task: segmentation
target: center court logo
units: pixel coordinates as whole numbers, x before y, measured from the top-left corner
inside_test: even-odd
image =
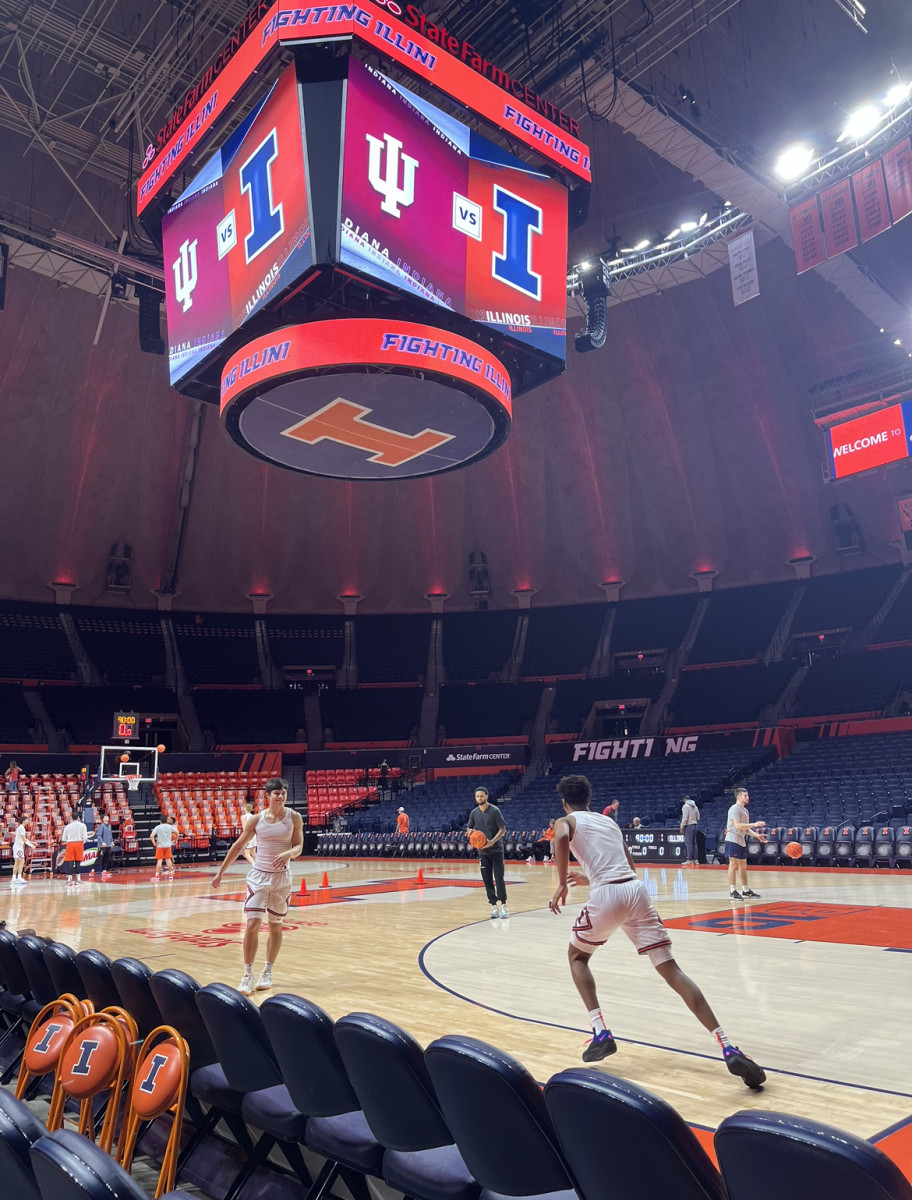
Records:
[[[415,201],[415,176],[419,163],[414,157],[401,153],[403,142],[385,133],[382,140],[366,133],[369,146],[368,179],[372,188],[384,197],[380,206],[383,211],[397,218],[401,216],[400,207],[410,207]],[[402,165],[402,184],[399,183],[400,161]],[[385,153],[385,173],[381,168]]]

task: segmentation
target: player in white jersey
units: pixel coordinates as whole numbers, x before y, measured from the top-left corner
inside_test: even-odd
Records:
[[[255,865],[256,837],[254,833],[253,838],[247,843],[242,852],[243,857],[251,866]],[[242,819],[242,830],[246,829],[247,825],[250,821],[255,819],[254,802],[248,799],[245,803],[245,812]]]
[[[268,807],[250,818],[213,877],[212,886],[218,889],[225,871],[238,857],[252,839],[256,837],[256,856],[253,868],[248,872],[244,908],[246,923],[243,946],[244,956],[244,973],[238,989],[245,995],[270,988],[273,983],[273,968],[282,943],[282,921],[287,912],[292,883],[290,861],[303,852],[303,823],[300,814],[286,807],[288,784],[283,778],[273,778],[264,785]],[[253,969],[258,946],[260,926],[265,915],[268,925],[267,960],[255,984]]]
[[[569,949],[570,969],[575,985],[587,1008],[594,1036],[581,1057],[588,1062],[600,1060],[615,1052],[618,1046],[603,1018],[589,961],[592,953],[620,927],[636,947],[639,954],[648,955],[655,969],[717,1040],[729,1072],[742,1078],[749,1087],[760,1088],[766,1079],[765,1072],[728,1040],[699,987],[680,970],[672,954],[670,937],[637,875],[619,827],[611,818],[590,811],[591,785],[583,775],[572,775],[562,778],[557,786],[566,815],[555,822],[554,855],[560,882],[549,904],[552,912],[559,913],[572,883],[590,886],[589,897],[573,927]],[[582,871],[569,871],[570,850],[581,865]]]
[[[13,846],[13,872],[10,886],[25,885],[26,881],[23,876],[25,861],[25,846],[35,849],[35,844],[26,837],[31,819],[26,817],[22,819],[15,832]]]

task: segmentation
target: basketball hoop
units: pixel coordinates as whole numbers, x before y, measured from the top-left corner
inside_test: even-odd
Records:
[[[138,775],[127,775],[126,777],[128,792],[138,792],[141,780]]]

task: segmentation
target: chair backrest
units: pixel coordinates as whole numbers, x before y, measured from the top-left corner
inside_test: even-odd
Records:
[[[26,974],[32,996],[42,1006],[47,1005],[57,998],[59,994],[55,988],[43,954],[45,944],[43,940],[33,935],[23,935],[17,938],[16,949]]]
[[[817,1121],[770,1111],[741,1111],[725,1119],[715,1133],[715,1149],[730,1200],[768,1200],[772,1179],[776,1200],[802,1200],[817,1195],[832,1200],[912,1200],[912,1186],[893,1162],[867,1141]]]
[[[470,1172],[483,1189],[512,1196],[535,1196],[572,1188],[541,1090],[529,1072],[518,1062],[492,1046],[472,1038],[451,1035],[435,1040],[426,1050],[425,1058],[445,1121]],[[496,1114],[496,1120],[488,1119],[487,1114]]]
[[[63,1123],[65,1102],[70,1097],[80,1104],[79,1133],[91,1140],[95,1134],[93,1098],[104,1092],[108,1092],[108,1100],[98,1139],[99,1145],[109,1153],[112,1149],[124,1083],[132,1063],[132,1041],[135,1036],[135,1025],[131,1033],[125,1014],[104,1011],[85,1016],[75,1024],[59,1056],[47,1122],[48,1130],[60,1129]]]
[[[12,1200],[39,1200],[40,1194],[31,1163],[29,1151],[32,1145],[48,1131],[22,1100],[18,1099],[5,1089],[0,1089],[0,1173],[2,1177],[4,1194]]]
[[[283,1079],[258,1009],[252,1002],[235,989],[221,983],[213,983],[199,989],[196,996],[196,1003],[217,1054],[219,1062],[230,1087],[236,1091],[246,1093],[281,1084]]]
[[[333,1035],[333,1022],[326,1012],[303,997],[287,994],[268,997],[260,1009],[264,1025],[293,1103],[299,1111],[309,1117],[329,1117],[360,1110],[360,1103],[349,1079]]]
[[[372,1014],[352,1012],[335,1023],[335,1039],[349,1078],[374,1137],[386,1149],[408,1152],[453,1144],[454,1140],[443,1118],[425,1062],[422,1049],[412,1036],[392,1023]]]
[[[38,1139],[31,1148],[30,1158],[42,1200],[148,1200],[147,1194],[136,1184],[128,1173],[107,1154],[72,1130],[57,1130]]]
[[[76,957],[76,962],[83,984],[83,994],[93,1001],[96,1011],[109,1007],[121,1005],[120,996],[111,973],[112,962],[105,954],[95,949],[88,949],[79,952]]]
[[[169,1112],[172,1118],[155,1193],[156,1200],[165,1192],[174,1188],[190,1068],[189,1052],[186,1042],[176,1030],[168,1026],[160,1026],[149,1033],[138,1054],[137,1063],[130,1086],[120,1144],[120,1161],[125,1170],[130,1170],[138,1134],[144,1122],[152,1121]]]
[[[855,842],[857,846],[860,843],[873,843],[875,835],[875,830],[872,826],[866,825],[858,828],[855,833]]]
[[[127,957],[116,960],[111,965],[111,975],[117,990],[120,1004],[133,1016],[136,1021],[140,1036],[145,1037],[154,1029],[162,1024],[163,1018],[150,988],[151,970],[146,964],[135,958]]]
[[[199,1010],[196,1004],[196,995],[200,989],[198,982],[186,973],[170,968],[154,973],[150,980],[150,989],[165,1023],[177,1029],[189,1046],[191,1071],[215,1063],[218,1058]]]
[[[18,953],[16,936],[7,929],[1,929],[0,934],[0,982],[7,991],[14,995],[22,995],[26,997],[30,996],[30,986],[24,967]]]
[[[722,1178],[684,1120],[663,1100],[635,1084],[593,1069],[571,1068],[556,1075],[544,1086],[545,1101],[581,1200],[603,1200],[607,1197],[648,1196],[673,1196],[675,1200],[726,1200]]]
[[[44,1076],[55,1071],[61,1053],[77,1021],[83,1016],[82,1003],[72,996],[63,996],[44,1006],[34,1018],[25,1043],[15,1093],[18,1098],[23,1097],[30,1082],[35,1078]]]
[[[54,942],[43,947],[43,955],[54,986],[56,995],[73,994],[83,999],[87,996],[77,964],[77,953],[65,943]]]

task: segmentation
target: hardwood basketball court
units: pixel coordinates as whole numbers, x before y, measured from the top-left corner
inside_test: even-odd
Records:
[[[620,932],[596,954],[593,966],[607,1020],[621,1045],[606,1067],[660,1094],[694,1125],[713,1128],[727,1115],[742,1108],[772,1109],[815,1117],[890,1147],[900,1143],[912,1164],[912,1082],[908,1073],[907,1033],[912,1017],[912,872],[790,869],[755,869],[750,876],[762,899],[730,905],[724,869],[645,868],[639,871],[670,930],[678,964],[700,984],[729,1036],[766,1068],[769,1078],[763,1093],[753,1093],[725,1071],[711,1038]],[[588,1036],[585,1013],[570,979],[565,952],[577,898],[559,918],[547,910],[555,874],[548,865],[507,864],[510,920],[492,921],[475,862],[304,859],[294,864],[295,890],[274,990],[302,993],[336,1017],[353,1010],[373,1011],[401,1025],[423,1043],[455,1031],[481,1038],[514,1055],[540,1080],[578,1063]],[[208,886],[214,868],[207,864],[179,869],[174,882],[151,883],[151,868],[118,872],[110,882],[83,882],[74,896],[59,879],[6,890],[6,919],[11,930],[31,927],[76,949],[97,947],[113,958],[132,954],[156,969],[178,967],[204,983],[219,979],[236,986],[241,973],[243,870],[233,869],[217,893]]]

